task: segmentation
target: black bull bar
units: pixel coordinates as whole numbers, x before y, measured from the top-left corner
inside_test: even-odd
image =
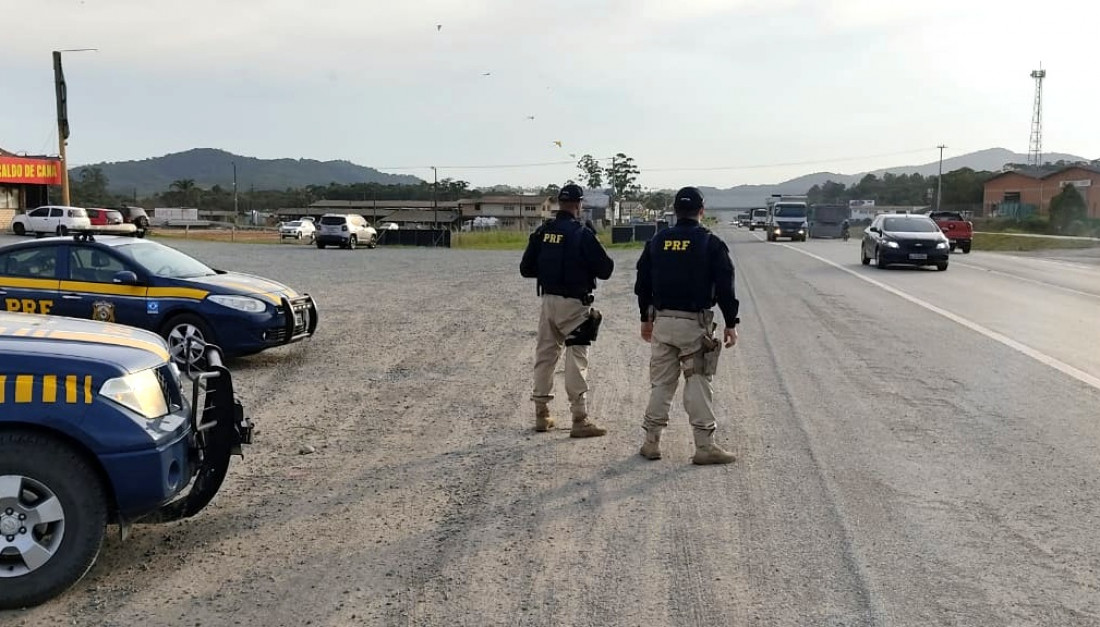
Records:
[[[223,364],[220,349],[207,344],[206,351],[209,366],[206,371],[191,375],[193,386],[191,409],[192,443],[192,457],[197,467],[188,490],[138,522],[146,523],[171,521],[192,517],[208,505],[219,490],[227,474],[231,456],[236,455],[243,456],[243,446],[252,443],[253,424],[245,415],[243,407],[235,393],[231,374]]]

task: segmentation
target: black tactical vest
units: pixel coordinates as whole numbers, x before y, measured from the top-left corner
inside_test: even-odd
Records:
[[[537,233],[539,245],[538,264],[538,285],[542,293],[559,295],[574,298],[581,298],[592,292],[596,284],[588,271],[581,252],[581,238],[584,225],[574,219],[554,219],[538,229]]]
[[[657,310],[667,309],[696,312],[711,308],[715,302],[713,281],[708,261],[709,230],[700,225],[678,226],[660,231],[649,243],[652,272],[653,304]]]

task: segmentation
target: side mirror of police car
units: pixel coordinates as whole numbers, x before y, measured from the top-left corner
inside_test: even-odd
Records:
[[[120,271],[114,274],[112,282],[116,284],[129,285],[138,285],[138,277],[133,271],[123,270],[125,271]]]

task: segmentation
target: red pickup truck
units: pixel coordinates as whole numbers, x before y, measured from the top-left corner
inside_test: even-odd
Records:
[[[963,219],[961,213],[948,211],[933,211],[928,215],[948,238],[950,243],[950,249],[953,253],[958,247],[965,254],[971,250],[973,228],[971,222]]]

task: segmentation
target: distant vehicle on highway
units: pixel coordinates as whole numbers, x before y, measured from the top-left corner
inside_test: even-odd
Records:
[[[77,207],[65,206],[42,206],[14,217],[11,226],[12,230],[16,235],[33,234],[47,234],[66,235],[69,231],[86,229],[93,226],[85,209]]]
[[[311,244],[315,240],[316,228],[312,221],[300,220],[293,221],[282,223],[279,228],[280,241],[289,238],[297,240],[307,239]]]
[[[776,241],[780,238],[788,238],[792,241],[806,241],[808,233],[807,206],[805,202],[777,202],[770,208],[765,228],[768,241]]]
[[[335,245],[341,248],[354,249],[361,245],[373,248],[377,246],[378,240],[377,231],[367,223],[363,217],[356,214],[324,214],[320,220],[320,228],[316,235],[315,242],[318,249],[323,249],[328,245]]]
[[[971,222],[965,219],[963,215],[957,212],[949,211],[934,211],[929,213],[929,217],[936,223],[949,240],[950,249],[953,253],[958,247],[965,255],[971,251],[973,226]]]
[[[743,227],[748,225],[751,220],[751,216],[749,212],[738,213],[735,219],[735,224],[739,227]]]
[[[398,230],[401,228],[396,223],[390,222],[386,222],[379,225],[379,230]]]
[[[751,215],[751,219],[749,223],[749,230],[752,231],[756,230],[757,228],[761,229],[765,228],[768,216],[768,209],[763,208],[752,209]]]
[[[851,212],[849,206],[842,204],[816,204],[811,207],[809,223],[809,237],[814,238],[825,238],[844,237],[843,226],[849,222]]]
[[[932,219],[923,214],[898,214],[884,213],[876,216],[869,227],[865,230],[861,247],[861,263],[868,266],[874,258],[879,269],[885,269],[891,265],[914,265],[918,266],[933,265],[940,271],[947,271],[950,252],[948,239]]]

